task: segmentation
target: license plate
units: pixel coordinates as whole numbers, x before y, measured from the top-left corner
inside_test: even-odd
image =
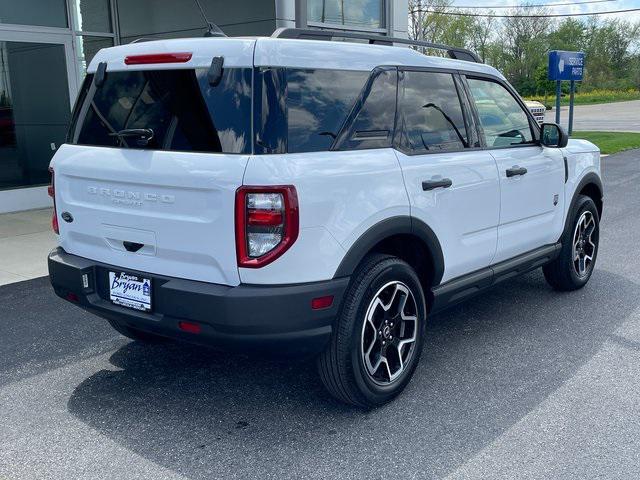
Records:
[[[114,272],[109,272],[109,278],[110,300],[114,304],[133,309],[146,312],[151,310],[151,280],[149,279],[122,272],[118,273]]]

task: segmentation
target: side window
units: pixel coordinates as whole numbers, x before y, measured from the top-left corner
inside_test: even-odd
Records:
[[[534,140],[528,116],[521,106],[509,91],[499,83],[487,80],[468,78],[468,84],[477,109],[487,147],[502,147],[530,143]]]
[[[334,143],[344,123],[369,76],[369,72],[315,69],[316,70],[287,69],[287,88],[286,101],[288,120],[288,153],[303,152],[328,151]]]
[[[255,141],[254,150],[256,154],[278,154],[286,152],[287,142],[286,107],[286,76],[285,69],[279,68],[262,67],[255,69],[254,125],[255,133]]]
[[[451,74],[445,73],[414,71],[403,71],[400,73],[397,136],[397,143],[402,150],[415,153],[454,150],[465,148],[469,146],[464,116],[455,82]]]
[[[338,139],[339,150],[351,150],[390,147],[392,143],[396,110],[397,88],[397,70],[393,68],[376,72],[369,80],[365,86],[352,113],[355,117],[352,123],[350,118],[348,131],[342,132],[342,138]]]

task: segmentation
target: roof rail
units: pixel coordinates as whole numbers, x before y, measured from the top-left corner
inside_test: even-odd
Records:
[[[359,40],[367,40],[369,44],[393,46],[395,44],[402,44],[425,47],[440,50],[444,50],[450,58],[478,63],[483,63],[479,57],[473,52],[467,49],[461,48],[418,40],[413,40],[402,38],[391,37],[374,34],[358,32],[331,30],[288,28],[284,27],[278,29],[272,34],[272,38],[322,40],[330,41],[335,38]]]

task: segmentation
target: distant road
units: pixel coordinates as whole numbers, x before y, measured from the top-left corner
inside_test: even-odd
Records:
[[[603,131],[640,132],[640,100],[590,105],[576,105],[574,113],[574,130]],[[561,107],[561,124],[566,127],[568,124],[568,107]],[[555,110],[546,111],[545,119],[551,122],[555,122]]]

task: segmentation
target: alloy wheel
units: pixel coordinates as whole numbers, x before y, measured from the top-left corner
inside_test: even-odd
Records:
[[[418,328],[418,311],[416,301],[412,292],[404,283],[397,281],[386,283],[374,296],[367,309],[361,339],[362,357],[367,374],[372,381],[379,385],[390,385],[400,377],[410,363],[415,351]]]
[[[583,278],[589,274],[590,268],[593,262],[596,250],[596,245],[594,239],[594,232],[597,236],[595,219],[592,212],[588,210],[583,212],[578,221],[574,230],[572,256],[574,269],[579,278]]]

